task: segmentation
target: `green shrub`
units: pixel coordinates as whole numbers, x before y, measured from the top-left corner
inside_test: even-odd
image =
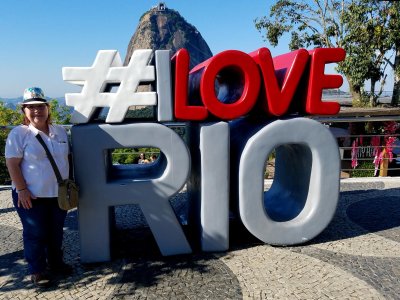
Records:
[[[113,150],[111,155],[113,164],[132,164],[137,163],[138,159],[139,159],[140,153],[144,153],[147,159],[149,159],[152,154],[156,154],[158,157],[160,153],[160,149],[156,148],[144,147],[140,148],[125,148],[115,149]]]
[[[6,185],[11,184],[11,181],[6,165],[4,153],[5,146],[5,142],[8,134],[10,130],[8,129],[3,129],[3,127],[0,131],[0,184],[2,185]]]
[[[354,170],[350,171],[350,177],[374,177],[374,169],[375,167],[372,161],[359,161],[359,165]]]

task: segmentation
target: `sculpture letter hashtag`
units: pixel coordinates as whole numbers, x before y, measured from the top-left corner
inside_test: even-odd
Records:
[[[71,123],[84,123],[88,122],[97,107],[110,107],[106,120],[107,123],[122,122],[129,107],[129,106],[138,105],[144,106],[157,105],[157,98],[155,92],[136,92],[140,82],[150,82],[155,80],[155,75],[154,66],[149,65],[152,50],[135,50],[127,67],[123,67],[119,53],[115,50],[103,50],[99,51],[93,64],[91,67],[63,67],[63,79],[71,83],[83,86],[81,93],[74,93],[66,94],[66,104],[75,108],[74,112],[71,119]],[[110,93],[104,92],[108,84],[115,84],[120,83],[118,90],[114,93]]]

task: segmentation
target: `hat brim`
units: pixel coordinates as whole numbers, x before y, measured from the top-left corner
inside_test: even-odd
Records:
[[[24,100],[22,103],[22,105],[33,104],[45,104],[49,103],[44,99],[38,98],[32,98],[30,99]]]

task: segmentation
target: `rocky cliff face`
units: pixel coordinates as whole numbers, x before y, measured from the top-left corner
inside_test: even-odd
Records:
[[[196,28],[185,20],[177,11],[167,8],[161,2],[158,6],[154,7],[143,15],[135,32],[130,41],[125,59],[124,64],[128,64],[132,54],[135,49],[148,49],[159,50],[170,49],[174,53],[181,48],[185,48],[189,51],[191,61],[190,66],[191,68],[212,56],[212,52],[203,38]]]

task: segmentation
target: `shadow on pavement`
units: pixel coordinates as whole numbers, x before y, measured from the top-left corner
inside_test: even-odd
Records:
[[[308,244],[328,242],[351,238],[370,233],[374,233],[399,242],[400,238],[397,231],[400,225],[400,189],[386,189],[384,190],[374,190],[342,192],[337,211],[333,219],[327,228],[318,236]],[[352,200],[347,203],[342,198],[345,197]]]

